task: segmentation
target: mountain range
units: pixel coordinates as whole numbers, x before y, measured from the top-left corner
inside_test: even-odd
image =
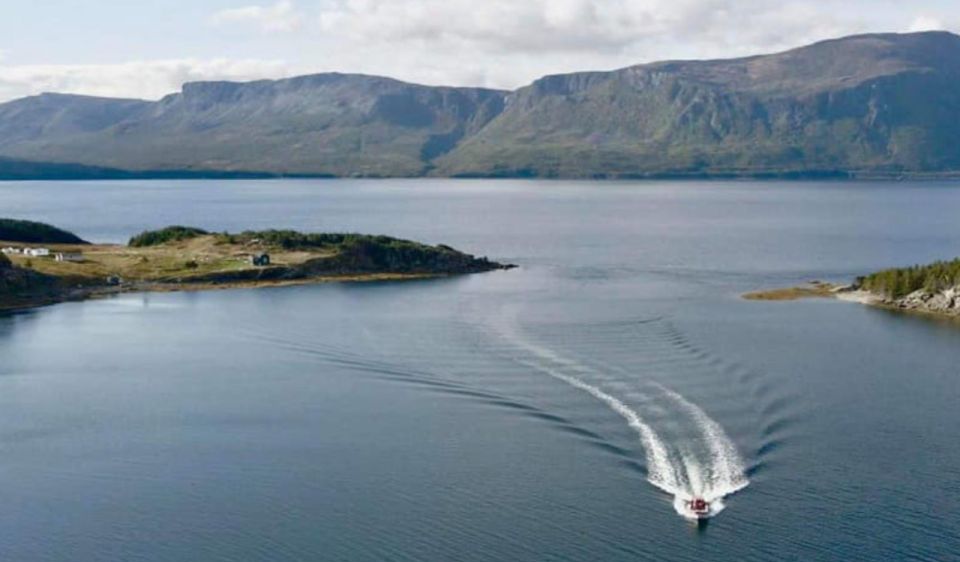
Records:
[[[610,71],[549,75],[515,91],[417,85],[382,77],[333,73],[251,82],[202,82],[185,84],[181,91],[154,102],[60,94],[43,94],[0,104],[0,178],[195,177],[327,176],[332,177],[529,177],[608,178],[711,176],[859,176],[950,175],[960,173],[960,36],[943,31],[906,34],[868,34],[829,40],[781,53],[726,60],[657,62]]]

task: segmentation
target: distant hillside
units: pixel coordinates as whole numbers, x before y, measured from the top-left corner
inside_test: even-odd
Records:
[[[327,74],[275,81],[194,83],[156,103],[46,94],[0,105],[0,156],[29,172],[28,162],[81,166],[80,175],[264,174],[268,175],[620,177],[715,175],[931,175],[960,173],[960,37],[943,31],[911,34],[874,34],[832,40],[777,54],[728,60],[659,62],[608,72],[589,72],[546,77],[514,92],[421,86],[370,76]],[[8,177],[0,158],[0,177]]]
[[[72,233],[44,223],[22,220],[0,218],[0,241],[25,243],[54,244],[89,244]]]
[[[464,142],[457,150],[441,159],[439,169],[445,174],[566,176],[726,173],[791,173],[940,171],[960,169],[960,37],[943,32],[906,35],[867,35],[825,42],[780,54],[723,61],[665,62],[602,73],[584,73],[546,77],[514,94],[506,111],[478,134]]]
[[[282,80],[246,83],[212,82],[185,84],[183,91],[153,103],[47,94],[0,104],[0,154],[11,160],[77,164],[110,169],[112,177],[120,170],[140,173],[166,171],[197,175],[204,171],[282,175],[378,176],[387,175],[413,176],[428,172],[432,159],[453,148],[462,137],[474,134],[502,110],[504,95],[494,90],[419,86],[384,78],[355,75],[326,74]]]

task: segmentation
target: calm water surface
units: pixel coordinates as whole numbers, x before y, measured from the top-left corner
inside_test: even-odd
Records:
[[[960,184],[482,182],[440,181],[59,182],[0,184],[0,215],[49,221],[95,241],[121,241],[146,228],[185,223],[223,231],[273,227],[382,233],[440,243],[521,265],[518,270],[423,282],[347,284],[200,293],[132,295],[0,316],[0,561],[456,560],[960,560],[960,327],[826,300],[759,304],[737,298],[744,291],[817,279],[844,280],[874,269],[960,255]],[[705,494],[726,508],[700,529],[678,516],[674,498]]]

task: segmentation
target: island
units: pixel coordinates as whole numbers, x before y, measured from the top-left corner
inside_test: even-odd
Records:
[[[21,308],[135,291],[169,291],[272,286],[337,281],[407,280],[485,272],[516,267],[464,253],[442,244],[434,246],[387,236],[346,233],[304,233],[291,230],[272,230],[217,233],[194,227],[176,226],[141,233],[131,238],[127,244],[92,244],[66,231],[41,223],[0,218],[0,309]]]
[[[940,261],[926,265],[887,269],[857,278],[853,283],[844,285],[814,281],[804,286],[750,292],[742,296],[749,300],[779,301],[813,297],[841,299],[890,309],[933,314],[940,316],[960,317],[960,258],[949,261]]]

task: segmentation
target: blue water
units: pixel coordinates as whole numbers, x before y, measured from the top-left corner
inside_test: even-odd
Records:
[[[937,560],[960,560],[960,326],[833,301],[749,302],[738,298],[744,291],[817,279],[842,281],[879,268],[960,255],[960,184],[641,182],[332,181],[0,183],[0,215],[52,222],[93,240],[119,242],[144,229],[178,223],[223,230],[272,227],[382,233],[439,243],[520,265],[520,269],[440,280],[121,296],[0,316],[0,561],[471,560]],[[703,527],[681,518],[674,502],[695,492],[726,506]]]

